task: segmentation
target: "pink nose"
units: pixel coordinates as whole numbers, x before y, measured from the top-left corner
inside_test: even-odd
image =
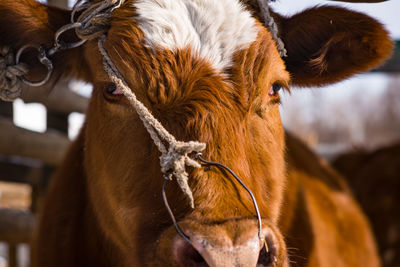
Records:
[[[190,244],[180,236],[176,236],[173,245],[173,252],[175,260],[178,266],[183,267],[244,267],[270,267],[277,266],[278,256],[277,246],[275,237],[271,235],[271,230],[265,236],[265,242],[261,241],[258,236],[258,232],[256,230],[253,235],[242,237],[229,238],[228,236],[221,237],[213,237],[207,238],[207,233],[203,235],[190,235]]]

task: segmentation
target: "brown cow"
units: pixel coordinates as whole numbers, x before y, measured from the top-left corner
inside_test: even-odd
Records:
[[[319,158],[303,143],[292,135],[287,133],[286,141],[288,168],[288,184],[293,185],[290,194],[286,194],[285,205],[291,207],[290,209],[283,209],[280,224],[280,228],[286,239],[287,246],[295,250],[289,252],[290,259],[296,262],[295,266],[361,266],[378,265],[377,262],[367,262],[375,259],[368,258],[361,264],[359,260],[373,250],[373,239],[367,230],[369,226],[361,210],[351,195],[350,190],[346,183],[345,179],[330,167],[327,162]]]
[[[191,245],[175,232],[160,194],[163,180],[159,165],[159,153],[137,115],[117,88],[112,84],[104,71],[96,39],[78,48],[61,52],[54,56],[55,78],[63,74],[93,82],[94,90],[87,113],[87,121],[53,180],[43,212],[33,253],[33,266],[214,266],[289,266],[289,260],[303,266],[380,266],[373,239],[367,222],[343,184],[307,150],[289,159],[289,179],[286,174],[284,133],[279,114],[279,89],[288,85],[315,86],[336,82],[378,65],[391,53],[392,43],[382,25],[368,16],[341,8],[323,6],[310,9],[290,17],[274,16],[279,26],[279,33],[286,46],[288,57],[282,60],[269,30],[263,26],[253,3],[245,7],[237,0],[129,0],[113,12],[106,43],[107,50],[134,93],[178,140],[198,140],[207,144],[203,157],[229,165],[253,192],[260,208],[268,251],[259,238],[253,204],[245,190],[228,174],[214,167],[190,170],[189,184],[195,200],[195,209],[191,209],[179,188],[172,184],[166,189],[170,204],[181,228],[190,239]],[[0,44],[17,49],[27,43],[51,45],[55,30],[69,22],[70,12],[44,6],[30,0],[2,0],[0,4]],[[31,65],[30,79],[39,79],[40,70],[28,56],[23,60]],[[302,177],[308,171],[315,176]],[[286,249],[293,257],[288,259]]]
[[[387,267],[400,266],[400,217],[399,213],[400,197],[400,142],[387,147],[381,148],[373,152],[359,151],[346,154],[340,156],[333,162],[333,166],[339,170],[345,177],[360,204],[371,222],[378,244],[379,250],[382,260],[383,266]]]

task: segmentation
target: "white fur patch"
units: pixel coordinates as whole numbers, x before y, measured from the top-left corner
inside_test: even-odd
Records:
[[[134,2],[138,15],[135,19],[137,20],[142,31],[144,32],[146,40],[151,47],[160,47],[172,50],[181,49],[190,46],[196,54],[202,58],[207,60],[217,69],[221,71],[230,66],[233,54],[238,50],[247,48],[256,39],[258,31],[254,19],[238,0],[139,0]]]

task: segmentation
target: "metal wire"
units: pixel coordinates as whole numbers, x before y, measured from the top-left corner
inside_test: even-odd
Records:
[[[21,81],[26,84],[33,87],[38,87],[43,85],[47,83],[50,79],[54,69],[53,65],[51,60],[49,59],[44,47],[43,46],[29,45],[25,45],[19,49],[16,55],[16,59],[15,60],[16,64],[20,64],[20,59],[24,52],[29,49],[33,49],[37,50],[38,55],[37,57],[40,63],[43,65],[47,68],[47,73],[45,77],[40,81],[31,81],[29,80],[23,76],[20,77]]]
[[[190,238],[187,236],[179,226],[171,209],[168,202],[166,194],[166,186],[169,180],[171,179],[166,175],[164,175],[164,181],[162,189],[162,194],[165,206],[173,222],[175,228],[179,235],[183,238],[190,244],[191,244]]]
[[[204,164],[218,167],[223,169],[229,172],[239,183],[249,194],[252,200],[256,212],[258,223],[258,235],[259,239],[263,242],[266,248],[267,252],[269,252],[268,245],[262,233],[262,220],[256,199],[255,199],[254,195],[251,191],[235,173],[228,167],[220,163],[208,161],[202,158],[202,153],[196,153],[195,158]],[[175,228],[179,235],[183,238],[191,245],[190,237],[186,235],[183,231],[179,226],[171,209],[168,202],[165,190],[167,183],[172,179],[168,175],[164,175],[164,183],[162,189],[162,194],[165,206],[171,218]]]
[[[257,202],[252,192],[235,173],[228,167],[220,163],[216,162],[208,161],[202,158],[202,154],[201,153],[197,153],[195,157],[197,159],[201,162],[207,165],[215,166],[221,168],[222,168],[230,173],[240,184],[249,194],[251,198],[255,208],[258,221],[258,235],[260,240],[264,242],[266,240],[265,239],[262,234],[262,221]]]

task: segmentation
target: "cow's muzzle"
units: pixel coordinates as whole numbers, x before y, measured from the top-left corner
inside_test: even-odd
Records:
[[[185,224],[184,228],[189,237],[191,242],[189,243],[179,235],[174,236],[172,247],[172,252],[176,265],[183,267],[264,267],[287,266],[287,260],[285,246],[280,234],[269,227],[264,227],[262,232],[265,238],[265,242],[259,239],[258,230],[255,220],[233,220],[221,224],[209,225],[196,225],[192,223]]]

